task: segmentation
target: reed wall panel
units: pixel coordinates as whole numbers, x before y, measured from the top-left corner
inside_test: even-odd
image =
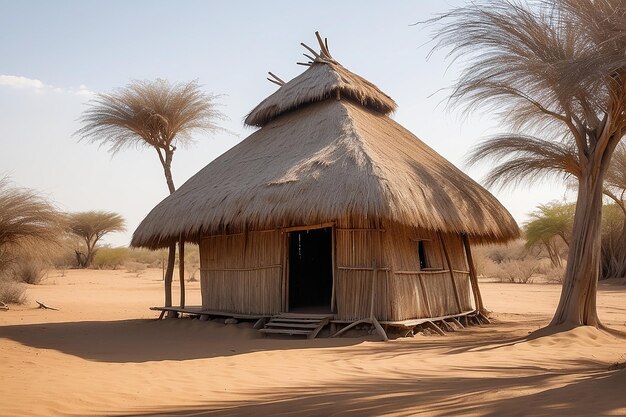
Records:
[[[274,314],[280,312],[282,301],[282,243],[280,230],[258,231],[228,235],[207,236],[200,241],[202,304],[204,309],[249,314]]]
[[[455,280],[461,303],[461,307],[463,311],[467,311],[472,310],[476,307],[473,306],[473,295],[471,289],[470,277],[468,273],[455,272],[454,274]]]
[[[383,259],[382,248],[384,230],[371,228],[368,224],[355,225],[351,224],[345,224],[336,230],[336,287],[337,317],[342,320],[355,320],[369,316],[372,303],[372,281],[375,281],[374,288],[374,315],[378,318],[386,320],[390,313],[388,301],[388,275]]]

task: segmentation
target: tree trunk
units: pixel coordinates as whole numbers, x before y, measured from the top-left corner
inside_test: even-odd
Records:
[[[183,239],[181,238],[179,242],[179,268],[180,290],[180,307],[183,308],[185,307],[185,282],[184,278],[185,274],[184,253],[184,248],[185,244]]]
[[[552,265],[554,268],[558,268],[562,267],[562,260],[558,252],[558,249],[556,245],[553,240],[544,240],[544,244]]]
[[[172,243],[169,247],[168,255],[168,259],[164,282],[165,292],[165,307],[172,307],[172,285],[174,266],[175,262],[176,248],[176,243]]]
[[[172,306],[172,285],[176,254],[176,242],[170,244],[168,254],[168,261],[165,276],[165,306],[168,307]],[[165,159],[161,159],[161,154],[157,148],[162,163],[167,184],[170,195],[175,192],[175,188],[171,171],[171,164],[173,156],[173,150],[169,149],[165,149]],[[183,291],[184,287],[181,287],[181,291]]]
[[[600,269],[601,245],[601,231],[603,172],[601,167],[593,167],[585,170],[579,181],[578,196],[574,220],[572,237],[569,249],[567,266],[559,304],[550,326],[567,325],[575,326],[586,325],[598,327],[602,325],[597,317],[596,302],[597,285]]]

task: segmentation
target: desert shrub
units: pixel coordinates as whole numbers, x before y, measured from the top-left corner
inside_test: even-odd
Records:
[[[146,270],[147,266],[146,264],[138,262],[129,261],[129,262],[124,263],[124,266],[127,272],[132,273],[136,273],[138,277],[140,275]]]
[[[504,244],[496,244],[480,246],[474,246],[472,249],[474,260],[477,265],[481,262],[478,260],[486,258],[497,264],[510,260],[521,260],[526,258],[529,254],[528,250],[525,248],[525,244],[523,240],[519,239],[518,240]]]
[[[498,276],[503,282],[520,283],[533,283],[533,275],[536,273],[539,266],[537,260],[531,259],[526,259],[524,260],[512,260],[504,261],[499,264],[500,269],[500,273]]]
[[[26,289],[25,285],[14,280],[13,277],[5,273],[0,275],[0,301],[7,304],[21,304],[25,303],[26,299],[25,294]]]
[[[27,284],[34,285],[40,284],[47,271],[43,263],[35,260],[21,260],[12,268],[10,273],[15,281]]]
[[[162,262],[167,262],[167,250],[160,250],[156,251],[140,248],[130,248],[129,251],[129,261],[136,262],[148,265],[152,267],[160,267]]]
[[[96,252],[93,263],[93,266],[98,269],[109,269],[116,270],[130,260],[130,250],[125,247],[121,247],[109,248],[105,247],[100,249]]]
[[[547,282],[552,283],[562,284],[563,282],[566,266],[562,266],[560,267],[552,267],[544,271],[543,273],[545,276]]]

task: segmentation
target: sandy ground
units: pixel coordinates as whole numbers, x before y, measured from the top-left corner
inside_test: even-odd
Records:
[[[140,276],[123,271],[68,271],[64,276],[54,271],[42,285],[28,287],[28,304],[0,313],[0,416],[36,415],[197,416],[253,415],[257,416],[334,415],[365,416],[390,415],[477,416],[626,416],[626,369],[612,364],[626,362],[626,340],[586,327],[534,340],[527,335],[547,323],[558,301],[559,285],[483,283],[482,288],[487,307],[493,311],[494,325],[468,328],[445,336],[419,336],[378,343],[373,337],[307,340],[263,338],[247,324],[227,325],[216,321],[180,320],[153,320],[157,316],[146,307],[162,303],[161,271],[149,270]],[[601,285],[598,301],[601,318],[614,329],[626,330],[626,285],[615,282]],[[199,284],[189,283],[187,304],[199,304]],[[36,309],[35,299],[62,309],[58,311]]]

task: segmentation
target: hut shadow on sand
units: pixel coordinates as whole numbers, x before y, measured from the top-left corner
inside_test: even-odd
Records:
[[[87,321],[38,324],[7,326],[0,328],[0,338],[6,338],[37,349],[52,349],[87,360],[110,363],[140,363],[167,360],[180,361],[237,355],[261,351],[334,347],[357,345],[366,340],[375,340],[375,337],[322,339],[313,341],[294,339],[271,339],[265,338],[249,324],[226,325],[218,322],[202,322],[198,320],[165,320],[161,321],[138,319],[137,320]]]

